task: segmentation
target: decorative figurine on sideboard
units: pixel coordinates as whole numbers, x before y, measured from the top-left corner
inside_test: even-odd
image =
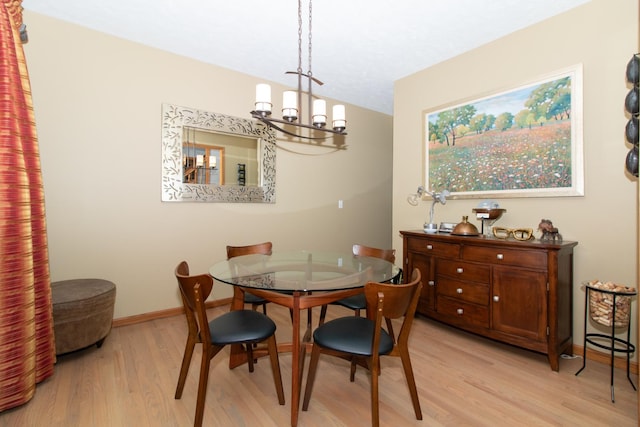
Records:
[[[558,228],[554,227],[551,220],[547,219],[542,219],[538,227],[538,230],[542,231],[542,236],[540,237],[540,241],[547,242],[556,242],[561,243],[563,239],[561,234],[559,233]]]

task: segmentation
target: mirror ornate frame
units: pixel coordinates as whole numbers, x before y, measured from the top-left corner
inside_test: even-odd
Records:
[[[260,122],[236,117],[168,104],[162,104],[162,201],[193,202],[261,203],[275,203],[275,165],[276,155],[275,132]],[[217,185],[184,183],[182,179],[182,160],[183,130],[184,126],[207,131],[229,134],[258,139],[260,186]]]

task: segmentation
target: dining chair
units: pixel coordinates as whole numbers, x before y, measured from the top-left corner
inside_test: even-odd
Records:
[[[233,310],[211,320],[208,319],[205,303],[213,288],[213,279],[209,274],[189,275],[189,267],[187,261],[182,261],[175,270],[188,324],[188,335],[174,399],[181,398],[196,343],[202,344],[202,353],[194,425],[198,427],[202,425],[209,373],[210,360],[228,344],[243,344],[248,353],[247,358],[250,372],[254,371],[253,360],[253,344],[266,342],[279,404],[284,405],[285,401],[275,335],[276,324],[264,314],[254,310]]]
[[[313,334],[313,344],[302,409],[307,412],[316,374],[320,355],[324,353],[344,358],[352,361],[351,383],[355,380],[355,357],[369,367],[371,388],[372,426],[379,427],[379,397],[380,356],[395,356],[401,359],[416,418],[421,421],[422,415],[409,352],[408,341],[422,285],[420,271],[414,268],[410,283],[399,285],[370,282],[365,285],[364,293],[367,301],[367,317],[348,316],[331,320],[316,329]],[[382,328],[382,318],[396,319],[404,318],[397,340]]]
[[[255,254],[272,255],[272,242],[264,242],[264,243],[242,246],[227,246],[227,260],[238,256]],[[267,314],[266,304],[270,302],[262,297],[259,297],[246,291],[244,293],[244,302],[250,304],[251,304],[253,310],[257,310],[257,307],[262,306],[264,314]],[[284,291],[278,291],[278,292],[290,294],[292,292]],[[290,308],[290,316],[293,320],[293,312]]]
[[[229,259],[243,255],[257,254],[272,255],[272,242],[268,242],[243,246],[231,246],[229,244],[226,248],[227,254],[227,259]],[[247,304],[251,304],[252,309],[256,311],[259,306],[262,306],[264,314],[267,314],[266,304],[269,302],[265,299],[257,296],[248,292],[244,292],[244,302]]]
[[[365,256],[369,257],[380,258],[393,263],[395,262],[395,249],[383,249],[357,244],[353,244],[352,251],[354,256]],[[362,310],[366,309],[366,300],[364,294],[359,294],[342,299],[330,304],[341,306],[350,309],[354,311],[355,316],[360,316]],[[319,326],[324,323],[327,311],[327,305],[322,305],[319,320]],[[397,284],[401,282],[401,278],[402,270],[400,269],[396,276],[391,279],[391,282]]]

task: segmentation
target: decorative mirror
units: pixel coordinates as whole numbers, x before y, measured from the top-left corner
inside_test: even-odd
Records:
[[[275,203],[275,132],[262,123],[236,117],[168,104],[162,104],[162,201],[193,202],[264,203]]]

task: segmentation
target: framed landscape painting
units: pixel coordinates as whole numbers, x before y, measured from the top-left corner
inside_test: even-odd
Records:
[[[449,190],[452,196],[458,198],[554,197],[584,195],[582,124],[582,66],[578,65],[526,85],[468,101],[459,102],[424,113],[425,133],[425,188],[436,191]]]

